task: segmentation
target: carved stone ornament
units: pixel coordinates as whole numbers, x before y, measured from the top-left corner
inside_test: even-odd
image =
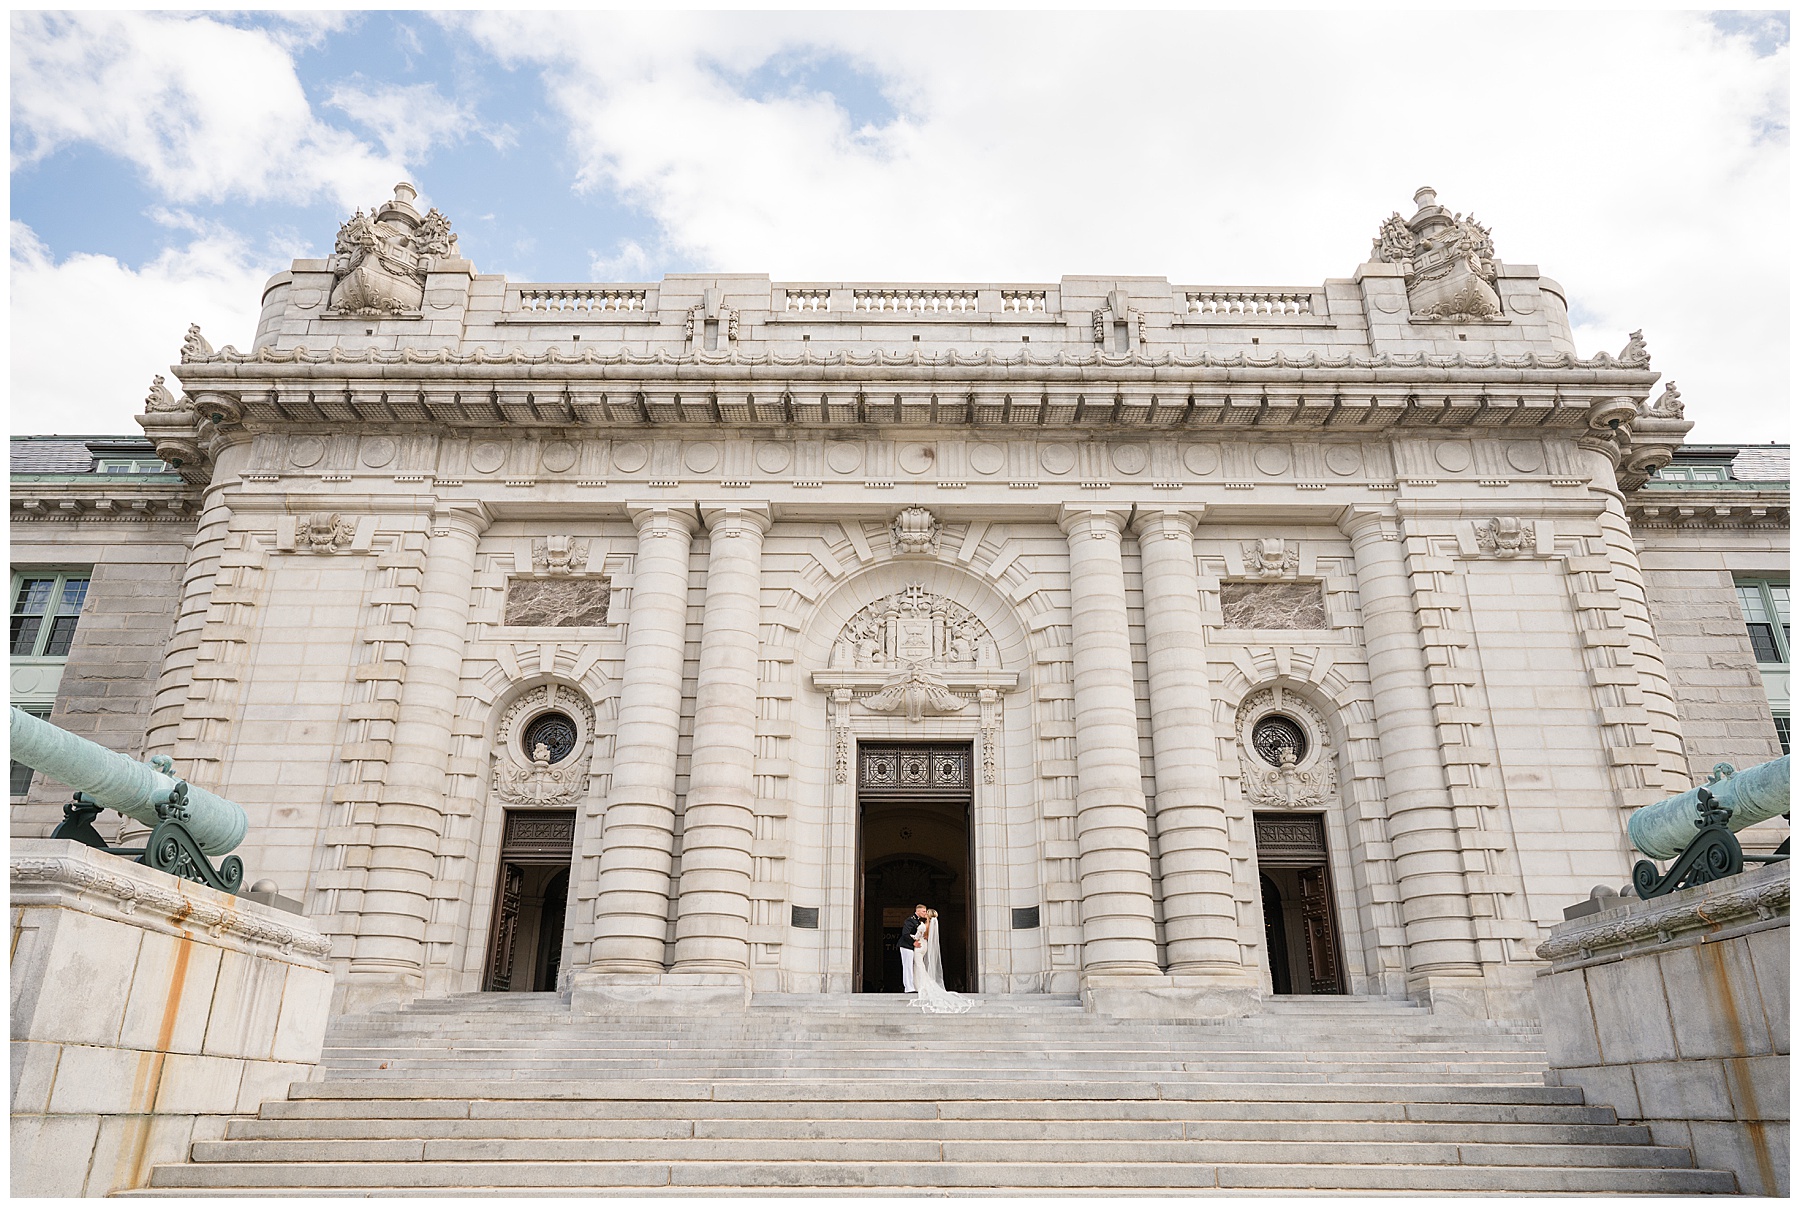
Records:
[[[166,413],[180,410],[183,405],[167,388],[164,375],[155,375],[145,400],[146,411],[152,413]]]
[[[194,322],[187,330],[179,356],[180,363],[187,363],[206,360],[214,356],[215,351],[208,341],[202,336],[200,326]]]
[[[873,712],[890,712],[903,711],[908,722],[921,722],[926,712],[941,714],[959,712],[965,709],[969,702],[953,693],[941,677],[933,674],[920,665],[912,664],[895,673],[883,688],[862,700],[863,707]]]
[[[1475,523],[1475,534],[1477,546],[1482,552],[1500,557],[1509,557],[1534,554],[1536,547],[1535,523],[1514,517],[1496,517]]]
[[[895,552],[901,554],[933,554],[937,552],[941,526],[929,510],[921,506],[912,506],[902,510],[890,526]]]
[[[1669,419],[1684,419],[1684,406],[1675,383],[1670,380],[1658,397],[1644,406],[1640,414],[1647,417]]]
[[[1127,293],[1122,290],[1113,290],[1108,295],[1105,307],[1096,309],[1092,316],[1093,342],[1106,349],[1114,324],[1127,323],[1131,344],[1143,340],[1142,317],[1138,309],[1130,306]]]
[[[1237,746],[1243,795],[1256,807],[1282,809],[1323,808],[1336,799],[1338,789],[1334,754],[1325,720],[1308,702],[1283,688],[1273,687],[1251,692],[1238,708],[1236,720]],[[1253,738],[1258,722],[1277,714],[1297,724],[1304,736],[1304,749],[1280,748],[1273,752],[1278,762],[1273,762],[1258,750]]]
[[[537,573],[561,576],[581,573],[587,567],[589,540],[565,536],[533,538],[532,549],[533,568]]]
[[[1629,333],[1628,341],[1616,358],[1620,363],[1649,366],[1650,358],[1642,329]]]
[[[999,664],[994,641],[986,626],[970,610],[928,590],[921,584],[913,585],[865,607],[846,621],[832,650],[832,669],[896,668],[918,665],[931,669],[955,666],[997,669]]]
[[[502,716],[494,738],[493,792],[503,801],[516,804],[555,805],[576,801],[586,790],[595,724],[594,709],[583,695],[567,686],[551,684],[532,689],[510,705]],[[576,736],[568,751],[558,759],[550,759],[551,751],[540,741],[532,752],[523,751],[520,739],[535,720],[554,711],[576,721]]]
[[[1419,211],[1408,221],[1393,213],[1383,224],[1373,244],[1371,259],[1402,266],[1413,319],[1478,321],[1504,318],[1497,290],[1497,271],[1490,231],[1471,216],[1455,215],[1437,204],[1435,191],[1424,187],[1414,195]]]
[[[719,322],[719,331],[726,343],[737,342],[740,337],[740,322],[738,312],[733,308],[721,306],[715,308],[717,313],[709,315],[705,304],[701,303],[689,308],[684,325],[684,340],[692,342],[703,329],[702,324],[709,319]]]
[[[297,550],[321,553],[332,553],[348,545],[354,537],[356,528],[355,520],[337,513],[315,512],[300,517],[296,525],[295,544]]]
[[[426,275],[433,257],[456,256],[456,237],[450,233],[449,222],[434,209],[421,218],[411,204],[417,193],[409,183],[396,184],[394,198],[366,217],[360,210],[339,229],[334,252],[328,263],[337,280],[333,288],[329,311],[335,315],[379,317],[416,314],[421,309]]]
[[[1245,571],[1246,576],[1263,577],[1291,577],[1298,573],[1300,556],[1297,546],[1281,538],[1266,538],[1244,543],[1243,547]]]

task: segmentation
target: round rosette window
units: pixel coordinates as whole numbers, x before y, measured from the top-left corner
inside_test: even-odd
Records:
[[[1279,767],[1289,763],[1297,764],[1303,760],[1309,748],[1306,732],[1296,720],[1280,714],[1271,714],[1257,721],[1252,730],[1252,745],[1260,757],[1272,766]]]
[[[576,724],[569,716],[560,712],[549,712],[540,715],[530,721],[525,728],[521,740],[521,748],[528,762],[542,759],[552,764],[562,761],[574,751],[578,735]]]

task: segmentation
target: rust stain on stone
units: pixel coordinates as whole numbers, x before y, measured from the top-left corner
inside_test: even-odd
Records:
[[[175,940],[177,945],[154,1050],[140,1059],[131,1100],[132,1111],[145,1113],[137,1120],[133,1137],[125,1151],[127,1180],[121,1186],[125,1188],[143,1187],[148,1146],[161,1079],[171,1045],[187,977],[193,946],[193,939],[184,933]],[[187,914],[188,908],[185,900],[176,921]]]
[[[1742,1127],[1751,1148],[1761,1185],[1754,1190],[1744,1189],[1752,1194],[1775,1195],[1777,1183],[1774,1164],[1748,1063],[1745,1059],[1749,1052],[1738,1003],[1729,978],[1723,944],[1702,942],[1698,948],[1702,967],[1701,980],[1712,992],[1728,1034],[1729,1051],[1735,1058],[1727,1058],[1723,1063],[1730,1095],[1736,1109],[1736,1124]]]

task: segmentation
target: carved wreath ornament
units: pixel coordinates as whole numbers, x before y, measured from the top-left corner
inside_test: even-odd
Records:
[[[514,702],[503,714],[495,736],[494,792],[503,801],[520,804],[551,805],[575,801],[585,790],[595,724],[593,708],[582,694],[561,685],[545,685],[531,690]],[[575,721],[575,734],[566,751],[553,751],[540,741],[528,752],[522,742],[534,722],[551,714],[559,714]]]
[[[1245,797],[1256,807],[1282,809],[1321,809],[1337,796],[1337,780],[1325,720],[1308,702],[1279,687],[1261,689],[1247,696],[1237,711],[1236,725],[1241,783]],[[1271,721],[1288,723],[1268,726],[1269,735],[1259,734],[1259,726]],[[1282,735],[1291,729],[1291,737],[1283,742]]]

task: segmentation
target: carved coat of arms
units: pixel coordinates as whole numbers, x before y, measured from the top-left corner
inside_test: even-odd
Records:
[[[434,209],[421,218],[410,204],[417,192],[404,182],[396,186],[395,197],[367,216],[360,210],[340,228],[329,265],[336,278],[329,309],[334,314],[378,317],[418,313],[422,306],[426,274],[432,258],[457,255],[456,239],[446,218]]]

